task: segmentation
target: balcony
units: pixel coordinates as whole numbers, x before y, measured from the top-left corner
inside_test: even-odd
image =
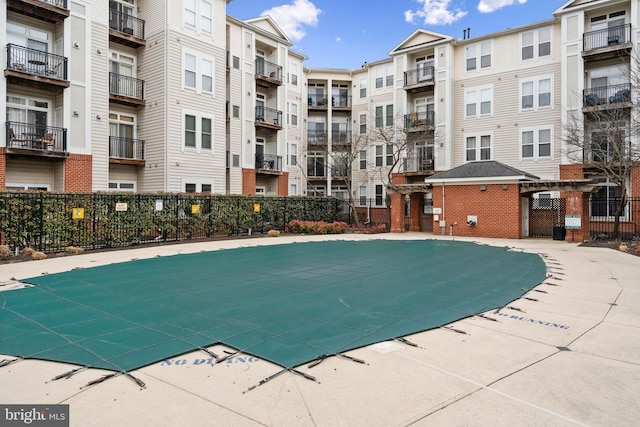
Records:
[[[618,57],[621,54],[626,54],[631,51],[632,46],[631,39],[631,24],[627,24],[620,26],[614,27],[588,32],[583,34],[583,46],[582,55],[585,60],[598,60]]]
[[[58,23],[70,16],[70,12],[67,6],[67,0],[7,0],[7,10],[35,18],[52,23]]]
[[[308,95],[308,110],[315,110],[326,111],[328,108],[328,97],[324,94],[316,94],[312,95]]]
[[[258,105],[255,108],[255,126],[260,127],[265,129],[278,130],[282,130],[282,112],[274,109]]]
[[[422,131],[433,130],[435,126],[435,111],[425,111],[423,112],[416,112],[404,115],[404,129],[408,132],[417,132]]]
[[[282,156],[267,154],[257,153],[255,156],[255,167],[259,173],[272,174],[280,175],[282,172]]]
[[[145,144],[145,140],[134,139],[121,137],[109,136],[109,162],[113,164],[122,164],[129,165],[144,166],[145,162],[144,152]]]
[[[350,144],[352,141],[352,132],[349,130],[335,130],[337,131],[332,131],[331,136],[332,143],[335,145],[341,145]]]
[[[125,105],[134,106],[145,106],[144,93],[144,80],[139,79],[115,73],[109,72],[109,93],[110,101]]]
[[[583,112],[586,113],[594,112],[616,108],[631,108],[631,86],[628,82],[624,84],[614,85],[584,89],[583,92]]]
[[[255,77],[257,85],[267,88],[272,88],[280,86],[283,84],[283,67],[268,61],[261,57],[257,57],[256,60],[255,73]]]
[[[433,154],[429,155],[428,151],[423,146],[422,149],[418,150],[414,153],[402,159],[402,172],[411,175],[421,175],[433,173],[434,167]],[[430,147],[432,152],[433,148],[434,147]]]
[[[43,126],[33,124],[14,122],[5,122],[7,154],[21,155],[26,156],[37,156],[55,158],[66,158],[69,154],[67,151],[67,129],[55,127]]]
[[[308,131],[307,134],[307,143],[310,145],[326,145],[328,142],[328,136],[327,132],[323,131]]]
[[[118,11],[110,8],[109,13],[109,37],[110,41],[135,48],[138,48],[146,45],[145,34],[145,21],[130,15]]]
[[[403,88],[409,93],[418,93],[433,90],[435,85],[434,74],[435,76],[435,68],[432,66],[422,66],[424,67],[404,72],[404,79]]]
[[[10,83],[49,90],[60,91],[70,86],[70,82],[67,79],[67,58],[49,53],[12,44],[8,44],[6,48],[7,50],[7,62],[5,72],[5,76]]]

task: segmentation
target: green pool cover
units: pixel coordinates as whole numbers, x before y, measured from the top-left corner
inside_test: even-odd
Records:
[[[546,275],[546,268],[541,256],[472,243],[434,240],[415,241],[373,240],[298,243],[223,250],[139,260],[30,278],[22,281],[36,286],[0,293],[0,354],[64,362],[116,371],[129,371],[200,348],[221,344],[291,369],[320,357],[338,354],[352,349],[438,327],[468,316],[504,306],[543,281]]]

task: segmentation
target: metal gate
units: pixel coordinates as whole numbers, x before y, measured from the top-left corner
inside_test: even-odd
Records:
[[[530,237],[549,238],[554,237],[554,227],[563,227],[564,225],[566,210],[566,199],[560,198],[537,198],[532,200],[530,220]]]

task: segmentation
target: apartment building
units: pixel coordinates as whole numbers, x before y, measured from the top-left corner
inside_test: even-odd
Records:
[[[551,12],[551,19],[472,38],[468,30],[459,38],[419,28],[391,49],[387,58],[369,60],[357,69],[305,68],[306,57],[291,50],[292,42],[270,17],[241,20],[226,15],[227,0],[186,0],[178,2],[142,0],[0,0],[0,21],[7,23],[0,35],[4,72],[0,82],[0,112],[6,117],[4,138],[0,138],[0,188],[57,191],[132,191],[205,192],[259,195],[309,195],[351,198],[366,218],[372,210],[389,208],[389,184],[403,185],[405,213],[420,216],[418,229],[432,229],[433,193],[430,176],[473,162],[494,161],[547,181],[590,178],[598,181],[597,197],[619,198],[621,188],[583,163],[596,151],[588,148],[572,153],[567,143],[570,124],[604,149],[612,144],[598,135],[596,123],[611,112],[628,132],[619,140],[636,146],[638,137],[633,130],[634,77],[639,69],[633,55],[640,13],[637,1],[621,0],[571,1]],[[570,188],[555,184],[529,193],[532,200],[571,195]],[[638,196],[640,176],[635,170],[627,184],[628,196]]]

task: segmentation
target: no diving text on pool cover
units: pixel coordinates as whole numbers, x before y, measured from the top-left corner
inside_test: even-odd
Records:
[[[0,426],[22,426],[27,425],[45,427],[69,427],[69,404],[51,405],[20,405],[14,404],[12,405],[0,405]]]

